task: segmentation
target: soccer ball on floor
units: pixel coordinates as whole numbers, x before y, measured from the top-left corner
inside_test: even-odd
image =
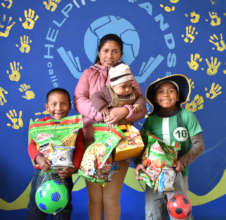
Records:
[[[67,189],[64,184],[54,180],[50,180],[45,182],[39,186],[36,192],[35,198],[36,204],[41,211],[48,214],[55,214],[59,212],[64,209],[68,202],[68,193]]]
[[[167,208],[169,213],[173,218],[180,219],[186,219],[190,214],[192,210],[192,206],[187,196],[186,196],[182,194],[173,194],[169,199],[167,204]]]

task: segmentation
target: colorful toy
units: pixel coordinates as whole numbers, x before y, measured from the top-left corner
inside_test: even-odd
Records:
[[[59,212],[64,209],[68,202],[68,193],[67,189],[64,184],[54,180],[48,180],[39,186],[39,188],[37,189],[35,197],[36,203],[39,209],[43,212],[49,214],[55,214]]]
[[[187,196],[186,196],[182,194],[173,194],[169,199],[167,204],[167,208],[169,213],[173,218],[180,219],[186,219],[188,217],[192,210],[192,206]]]

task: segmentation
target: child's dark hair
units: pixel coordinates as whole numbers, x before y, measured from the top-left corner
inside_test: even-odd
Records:
[[[54,93],[61,93],[67,96],[68,100],[71,106],[71,100],[69,92],[65,89],[61,88],[55,88],[53,89],[52,89],[47,93],[46,98],[46,103],[48,103],[48,100],[51,94],[52,95]]]
[[[104,44],[108,41],[114,41],[119,45],[122,56],[123,54],[123,42],[119,36],[115,34],[108,34],[104,36],[100,39],[100,41],[98,47],[98,52],[100,51]],[[98,63],[100,61],[98,53],[95,61],[95,63]]]

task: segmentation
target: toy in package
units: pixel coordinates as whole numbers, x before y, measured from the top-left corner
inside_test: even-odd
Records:
[[[124,136],[120,129],[116,126],[110,128],[105,124],[100,123],[100,124],[93,124],[94,134],[94,142],[90,145],[89,145],[84,154],[78,173],[89,181],[92,182],[103,183],[111,181],[113,162],[112,156],[112,152],[118,143]]]
[[[72,159],[72,155],[75,148],[75,144],[77,136],[78,131],[82,126],[82,119],[81,115],[75,115],[73,116],[68,116],[61,119],[60,120],[50,119],[46,121],[39,121],[37,122],[31,121],[29,127],[29,136],[36,142],[38,150],[47,158],[51,161],[51,168],[55,169],[59,168],[68,167],[74,167]]]
[[[141,153],[144,147],[144,144],[142,138],[138,129],[132,125],[119,125],[119,127],[123,132],[125,136],[125,138],[120,141],[114,150],[113,155],[114,155],[114,159],[115,161],[119,161],[131,158],[138,157]]]
[[[176,142],[174,146],[170,146],[161,141],[156,137],[152,135],[148,135],[148,143],[144,153],[143,152],[142,159],[142,164],[143,164],[145,168],[145,172],[140,171],[140,175],[148,186],[152,188],[156,191],[162,192],[165,191],[173,191],[174,189],[173,187],[174,181],[176,174],[173,168],[172,169],[174,161],[177,159],[177,153],[179,149],[180,151],[180,144]]]

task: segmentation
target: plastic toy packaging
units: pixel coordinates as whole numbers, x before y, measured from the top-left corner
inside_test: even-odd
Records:
[[[75,115],[73,116],[69,116],[59,120],[52,119],[45,121],[31,121],[29,127],[29,136],[36,142],[38,150],[47,158],[51,161],[51,167],[54,169],[66,167],[74,167],[72,160],[72,157],[74,149],[78,131],[82,126],[82,120],[81,115]]]
[[[171,146],[167,145],[161,141],[156,137],[152,135],[148,135],[148,143],[144,153],[143,152],[142,159],[142,163],[145,168],[145,172],[140,171],[140,176],[142,177],[144,181],[149,187],[154,188],[155,191],[163,192],[168,191],[172,191],[174,190],[173,185],[176,173],[172,167],[173,166],[173,162],[177,159],[177,153],[180,148],[180,144],[175,142],[175,146]]]
[[[116,126],[110,128],[105,124],[93,124],[94,134],[94,141],[86,150],[83,157],[78,174],[82,176],[86,179],[91,182],[96,182],[102,184],[111,181],[111,178],[113,170],[113,165],[112,152],[115,147],[124,136],[123,132]]]
[[[138,129],[132,125],[119,125],[120,130],[121,129],[125,136],[125,138],[121,140],[114,150],[113,155],[114,155],[114,159],[115,161],[119,161],[136,157],[140,155],[144,147],[144,144],[142,138]]]

